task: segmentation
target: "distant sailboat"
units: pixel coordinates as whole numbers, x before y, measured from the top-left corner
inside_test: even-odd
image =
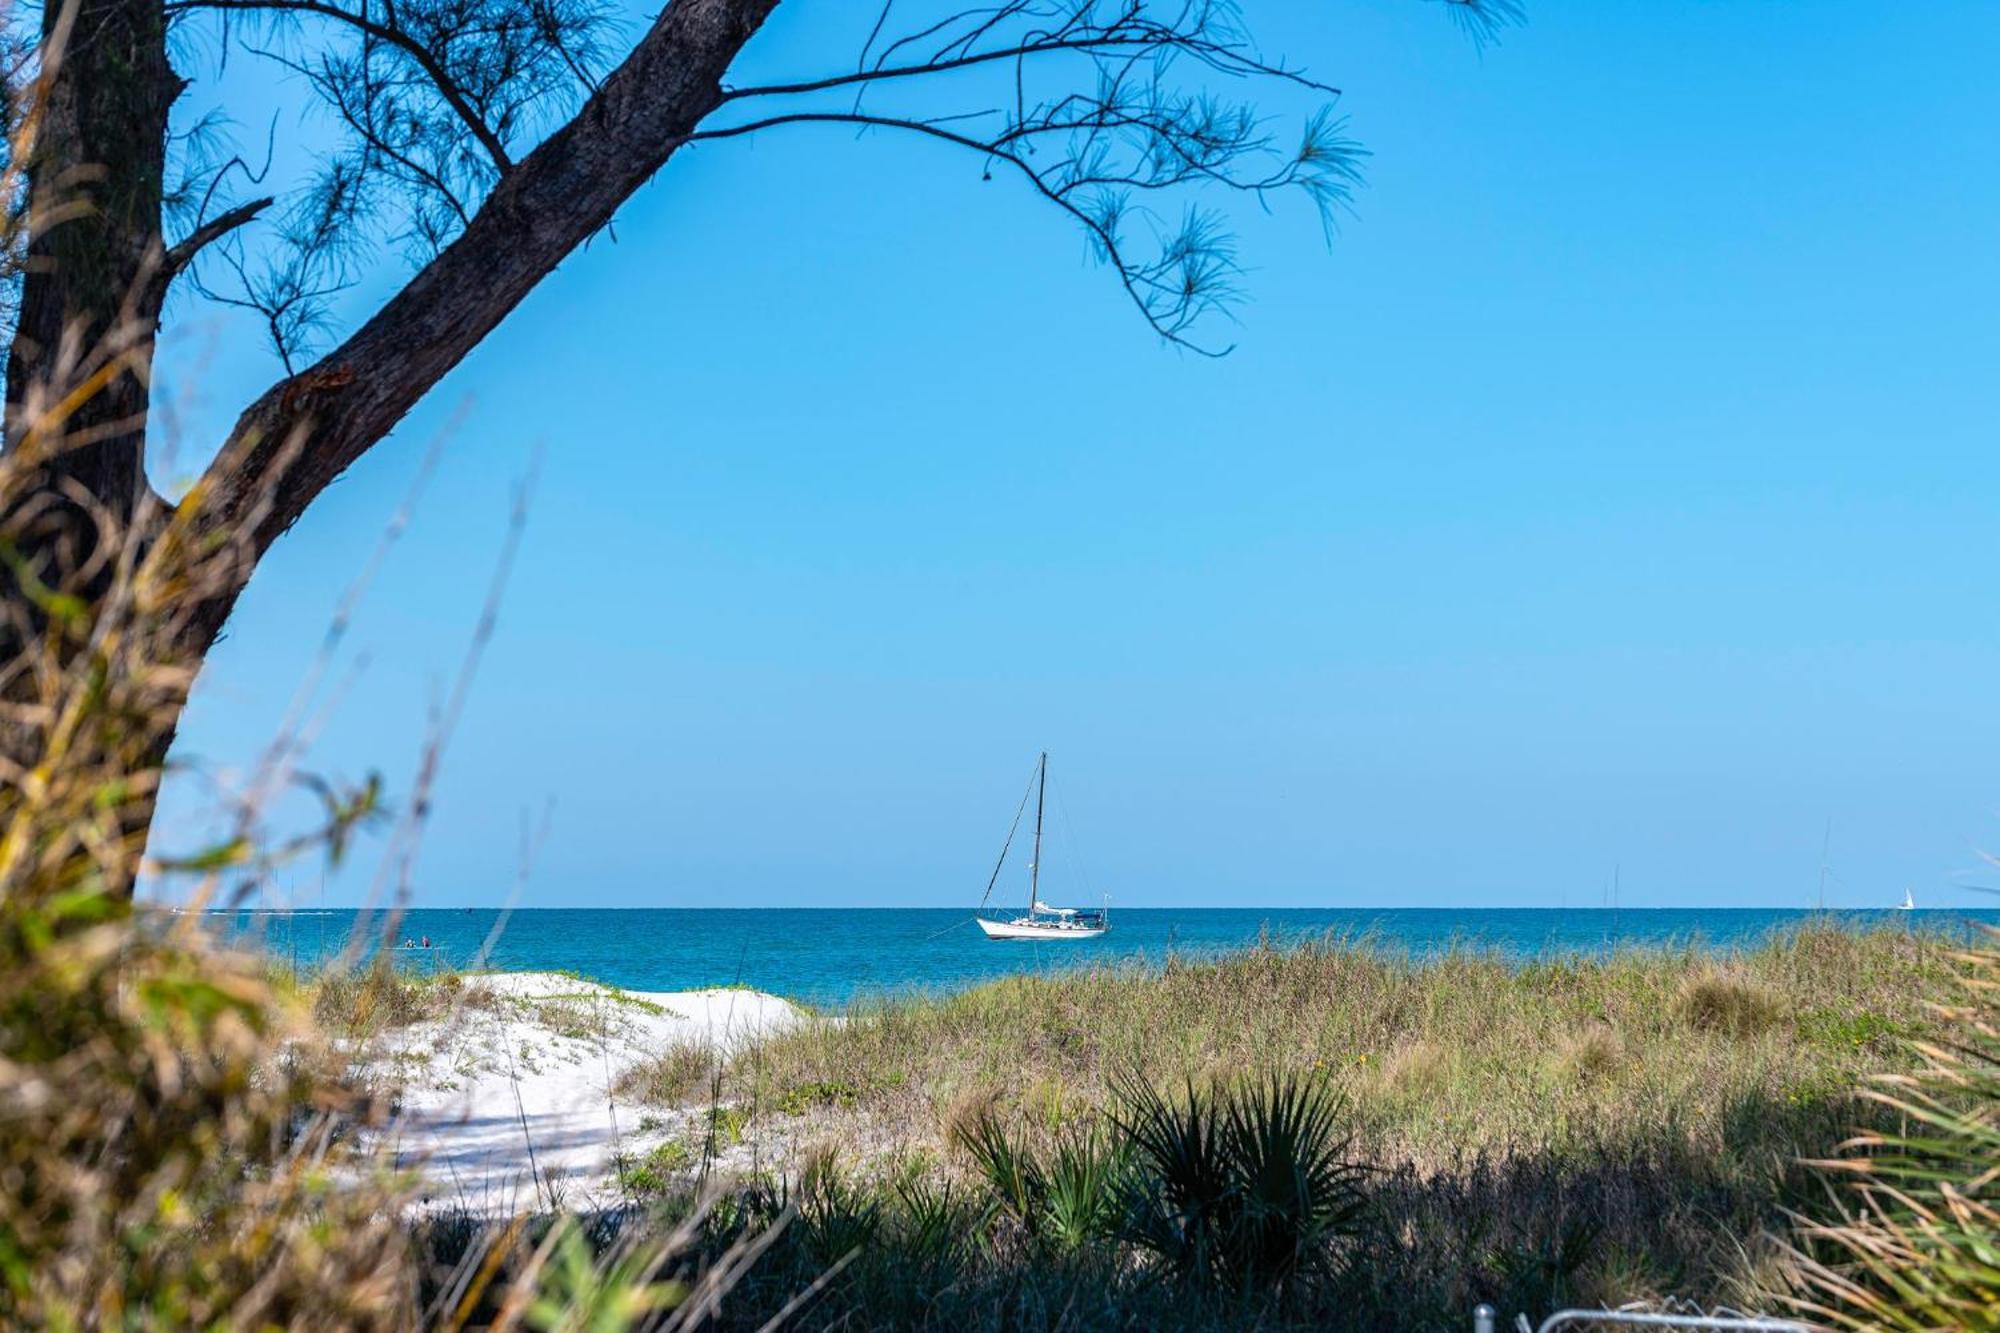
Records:
[[[1912,889],[1906,887],[1904,898],[1898,910],[1907,911],[1911,911],[1915,910],[1916,905],[1914,901]]]
[[[1035,784],[1037,810],[1033,857],[1030,866],[1029,906],[1026,914],[1003,922],[978,915],[974,919],[988,939],[1030,939],[1072,941],[1099,937],[1108,931],[1108,911],[1089,911],[1046,905],[1038,896],[1046,783],[1047,755],[1044,751],[1039,759]],[[980,905],[983,912],[1000,874],[1026,802],[1025,794]]]

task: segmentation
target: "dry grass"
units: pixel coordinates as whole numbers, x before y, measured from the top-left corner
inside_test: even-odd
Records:
[[[1512,965],[1468,950],[1421,962],[1341,942],[1254,951],[1224,959],[1007,979],[954,996],[880,1005],[777,1037],[738,1058],[723,1078],[723,1096],[774,1110],[799,1104],[799,1089],[839,1087],[849,1094],[809,1105],[829,1129],[851,1128],[855,1142],[880,1141],[884,1125],[913,1146],[941,1147],[947,1110],[964,1099],[996,1099],[1028,1124],[1056,1124],[1104,1105],[1111,1080],[1134,1068],[1157,1080],[1214,1083],[1272,1067],[1310,1067],[1340,1074],[1363,1138],[1381,1159],[1429,1164],[1481,1149],[1560,1150],[1571,1141],[1614,1133],[1716,1151],[1742,1142],[1747,1106],[1777,1107],[1785,1119],[1834,1107],[1863,1076],[1896,1056],[1896,1038],[1928,1023],[1925,1001],[1949,974],[1945,942],[1892,929],[1863,934],[1815,925],[1725,960],[1692,949]]]
[[[1742,1038],[1752,1037],[1781,1025],[1786,1014],[1782,1000],[1756,983],[1718,970],[1703,971],[1683,983],[1674,999],[1673,1014],[1691,1028]]]
[[[299,986],[320,1031],[349,1038],[366,1037],[426,1022],[435,1022],[465,1012],[497,1009],[502,998],[475,977],[455,972],[418,976],[398,972],[386,961],[359,968],[337,968],[311,977]]]
[[[1927,1001],[1949,986],[1953,941],[1891,929],[1860,934],[1818,924],[1726,957],[1694,948],[1512,966],[1469,950],[1421,962],[1339,940],[1208,960],[1003,980],[959,995],[876,1005],[777,1037],[739,1055],[722,1074],[720,1096],[753,1112],[747,1135],[770,1153],[830,1152],[878,1183],[920,1178],[936,1191],[967,1180],[966,1127],[991,1119],[1027,1152],[1052,1155],[1104,1123],[1120,1083],[1137,1070],[1158,1086],[1227,1089],[1268,1073],[1310,1072],[1334,1079],[1368,1179],[1374,1230],[1358,1262],[1321,1283],[1297,1318],[1387,1329],[1437,1327],[1487,1299],[1511,1311],[1679,1295],[1707,1302],[1757,1300],[1787,1213],[1817,1189],[1797,1159],[1823,1153],[1870,1114],[1850,1093],[1870,1074],[1913,1064],[1904,1040],[1934,1030]],[[1152,1305],[1132,1292],[1101,1305],[1066,1288],[1100,1319],[1203,1328],[1244,1318],[1244,1310]],[[671,1103],[702,1103],[713,1090],[662,1068],[628,1083]],[[952,1316],[912,1316],[913,1326],[999,1326],[988,1310],[957,1306]],[[997,1300],[1020,1270],[976,1268],[957,1279]],[[890,1216],[901,1206],[892,1192],[869,1205]],[[1077,1269],[1079,1287],[1107,1280]],[[1294,1317],[1257,1316],[1277,1328]]]
[[[682,1040],[673,1044],[654,1058],[628,1070],[614,1084],[613,1093],[618,1100],[660,1105],[676,1105],[707,1095],[716,1066],[715,1054],[706,1044]]]

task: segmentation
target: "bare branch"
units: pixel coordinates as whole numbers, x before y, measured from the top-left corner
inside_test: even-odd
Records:
[[[1024,61],[1043,56],[1062,54],[1096,55],[1124,51],[1152,51],[1168,46],[1187,53],[1224,72],[1242,75],[1263,75],[1280,79],[1331,97],[1340,96],[1340,88],[1309,78],[1302,71],[1275,64],[1266,64],[1213,43],[1196,41],[1150,25],[1132,33],[1109,31],[1099,35],[1044,39],[929,62],[858,70],[847,74],[797,82],[724,89],[724,102],[756,97],[799,95],[870,84],[937,75],[1004,61]]]
[[[784,125],[805,124],[845,124],[910,132],[973,150],[1018,170],[1042,196],[1082,225],[1091,236],[1098,251],[1116,271],[1127,294],[1141,314],[1162,338],[1203,356],[1220,357],[1232,348],[1209,348],[1188,337],[1188,328],[1196,314],[1216,307],[1205,299],[1194,309],[1199,293],[1184,285],[1178,292],[1166,279],[1166,271],[1128,262],[1117,238],[1116,228],[1072,202],[1064,191],[1051,187],[1031,164],[1003,145],[959,133],[932,121],[908,120],[851,112],[799,113],[776,116],[691,135],[690,141],[729,139]],[[1234,268],[1233,257],[1223,258],[1211,276],[1218,278]]]
[[[995,162],[1010,167],[1084,229],[1093,254],[1115,270],[1128,296],[1162,338],[1197,352],[1218,354],[1194,329],[1200,319],[1226,310],[1239,297],[1234,242],[1219,213],[1187,207],[1171,222],[1131,200],[1208,187],[1268,203],[1276,193],[1296,190],[1312,202],[1329,234],[1360,182],[1361,148],[1345,137],[1330,107],[1339,90],[1257,50],[1223,0],[999,0],[920,21],[899,37],[885,38],[891,5],[879,9],[855,71],[724,91],[724,107],[779,104],[787,109],[701,129],[693,139],[722,140],[784,125],[832,124],[919,134],[976,152],[989,175]],[[1304,116],[1295,147],[1281,146],[1267,117],[1247,102],[1228,102],[1207,89],[1215,76],[1310,95],[1322,105]],[[862,98],[875,89],[885,97],[951,76],[965,77],[1006,109],[945,112],[912,96],[894,109]],[[1125,234],[1136,223],[1151,235]]]
[[[480,144],[503,175],[514,163],[497,133],[471,108],[463,92],[430,50],[396,25],[377,23],[363,15],[320,0],[169,0],[167,7],[170,12],[201,9],[225,11],[260,11],[310,14],[348,24],[370,38],[385,43],[404,53],[427,75],[441,97]]]
[[[225,235],[250,222],[276,201],[268,196],[232,208],[212,219],[199,225],[185,238],[166,250],[159,281],[168,281],[191,263],[200,251]]]

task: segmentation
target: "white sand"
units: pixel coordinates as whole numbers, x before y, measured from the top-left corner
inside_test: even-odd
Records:
[[[696,1042],[725,1053],[802,1021],[803,1013],[779,997],[736,988],[664,993],[631,992],[549,973],[509,973],[467,978],[466,988],[488,990],[491,999],[464,1007],[453,1021],[420,1024],[391,1034],[369,1059],[376,1070],[402,1087],[399,1114],[390,1134],[399,1164],[419,1170],[428,1184],[425,1205],[499,1215],[551,1206],[582,1208],[613,1203],[618,1195],[613,1158],[622,1153],[635,1160],[685,1126],[689,1115],[618,1103],[609,1092],[624,1071],[677,1043]]]

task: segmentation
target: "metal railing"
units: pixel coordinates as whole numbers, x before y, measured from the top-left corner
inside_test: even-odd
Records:
[[[1605,1327],[1675,1330],[1731,1330],[1737,1333],[1816,1333],[1811,1325],[1788,1319],[1729,1311],[1707,1313],[1699,1310],[1631,1311],[1568,1309],[1549,1315],[1538,1327],[1531,1326],[1525,1314],[1516,1316],[1518,1333],[1558,1333],[1562,1330],[1582,1330]],[[1481,1305],[1473,1312],[1473,1333],[1498,1333],[1498,1312],[1490,1305]]]

